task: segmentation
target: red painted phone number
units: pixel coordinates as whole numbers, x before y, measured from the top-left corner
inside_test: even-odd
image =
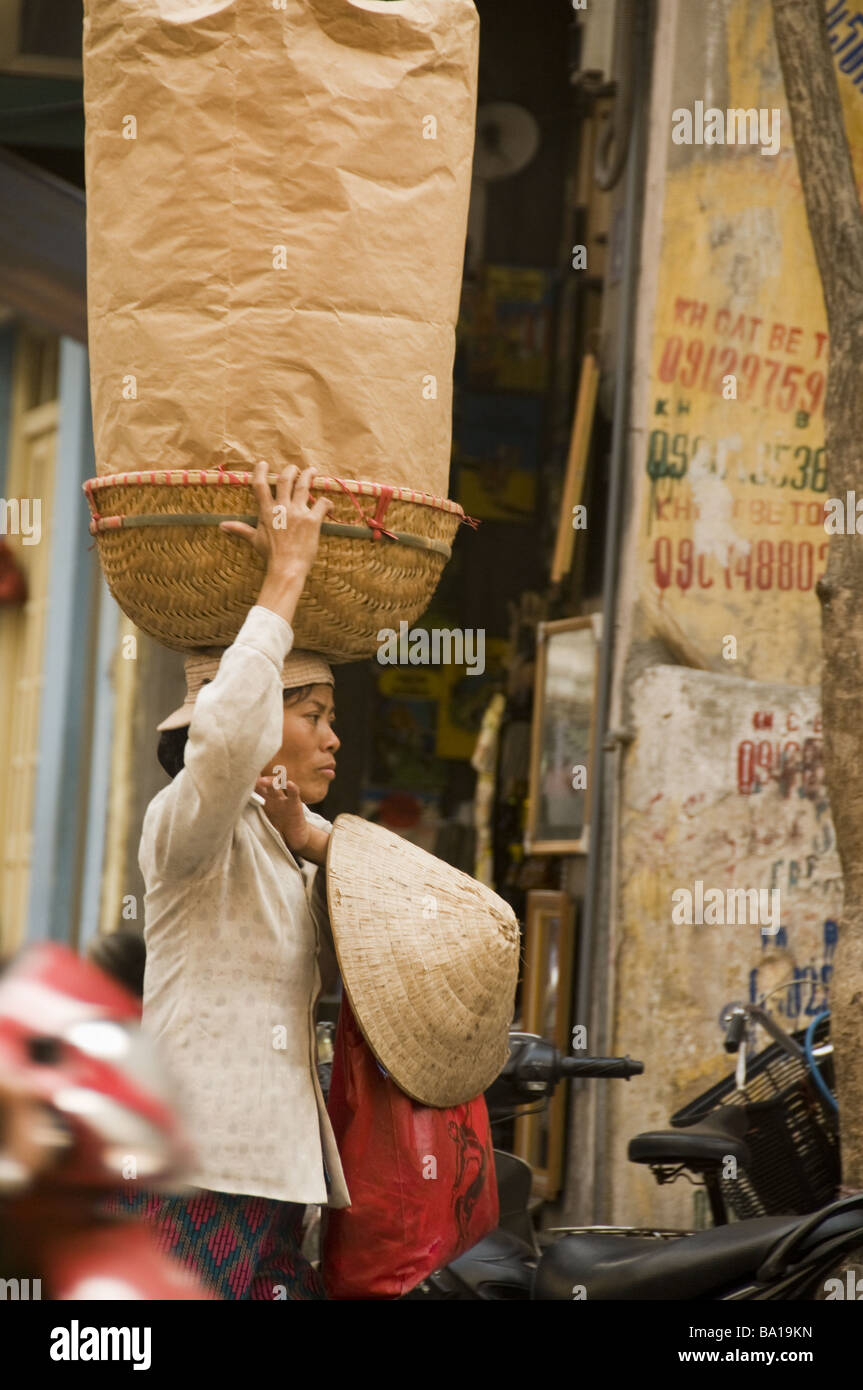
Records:
[[[704,589],[710,588],[723,577],[726,589],[765,590],[772,589],[810,591],[821,574],[814,575],[815,547],[809,540],[775,542],[763,538],[752,545],[748,553],[735,554],[733,547],[729,548],[728,563],[723,567],[718,567],[713,556],[696,553],[692,539],[685,536],[674,542],[666,535],[655,540],[649,563],[653,566],[656,586],[661,590],[674,586],[683,591],[695,586]],[[823,570],[826,561],[828,546],[826,542],[817,547],[817,559]],[[720,578],[714,576],[717,566]]]
[[[734,375],[737,381],[737,399],[743,401],[755,400],[757,394],[761,405],[784,411],[799,410],[811,416],[824,407],[825,374],[816,368],[806,373],[806,367],[798,363],[785,363],[749,352],[742,355],[733,347],[707,347],[702,339],[694,338],[687,341],[677,334],[666,339],[658,370],[659,380],[668,383],[676,382],[687,389],[699,389],[721,395],[725,376]]]

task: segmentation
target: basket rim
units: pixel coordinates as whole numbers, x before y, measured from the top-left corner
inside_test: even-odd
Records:
[[[731,1072],[723,1078],[676,1110],[669,1120],[671,1127],[683,1129],[706,1118],[712,1112],[727,1103],[728,1099],[738,1093],[735,1073]],[[747,1065],[747,1083],[767,1070],[770,1065],[784,1057],[790,1062],[794,1061],[776,1041],[770,1041]],[[816,1041],[824,1041],[825,1035],[829,1036],[830,1010],[819,1015],[815,1036]],[[802,1041],[806,1032],[806,1027],[791,1031],[790,1036],[796,1041]],[[801,1061],[801,1078],[809,1074],[808,1066]],[[736,1101],[736,1105],[747,1102]]]
[[[254,480],[253,472],[217,469],[163,469],[100,475],[86,480],[81,487],[89,499],[93,492],[109,486],[209,486],[250,486]],[[312,491],[330,492],[337,489],[371,497],[388,496],[391,500],[406,501],[452,513],[467,520],[463,508],[457,502],[413,489],[360,479],[344,479],[328,475],[318,475],[312,485]],[[272,484],[278,479],[278,474],[268,472],[267,481]]]
[[[98,538],[104,533],[149,527],[162,529],[187,526],[216,526],[225,521],[239,521],[251,526],[258,525],[258,515],[209,513],[179,514],[174,513],[133,515],[116,514],[105,518],[94,510],[89,525],[89,532]],[[334,523],[324,520],[321,524],[321,534],[356,539],[379,541],[383,533],[388,540],[416,550],[442,555],[446,561],[452,557],[452,547],[443,540],[389,529],[375,531],[372,520],[361,526],[342,523]]]

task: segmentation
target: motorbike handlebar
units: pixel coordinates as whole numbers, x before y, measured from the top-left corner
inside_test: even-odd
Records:
[[[608,1079],[627,1078],[644,1072],[644,1063],[624,1057],[565,1056],[553,1045],[539,1036],[510,1031],[510,1056],[502,1071],[485,1093],[490,1115],[495,1119],[507,1118],[514,1108],[549,1098],[562,1081],[593,1078]]]
[[[561,1076],[576,1078],[620,1078],[627,1079],[633,1075],[644,1074],[644,1064],[627,1056],[622,1058],[604,1057],[588,1057],[584,1058],[562,1057],[559,1064]]]

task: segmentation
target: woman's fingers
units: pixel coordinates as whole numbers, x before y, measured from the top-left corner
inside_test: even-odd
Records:
[[[291,464],[285,466],[277,477],[275,487],[277,503],[287,509],[292,502],[297,506],[308,507],[314,480],[317,474],[316,465],[310,465],[301,472],[297,465]],[[268,524],[272,524],[274,509],[273,497],[268,480],[268,466],[265,460],[259,460],[255,466],[252,485],[258,502],[259,517]],[[250,539],[256,528],[250,528],[245,523],[233,522],[220,523],[221,528]],[[317,519],[322,519],[332,508],[332,503],[327,498],[318,498],[311,509]]]
[[[299,797],[299,787],[289,780],[282,785],[275,785],[275,777],[271,776],[259,777],[256,784],[256,790],[261,794],[268,793],[285,797]]]
[[[287,465],[277,477],[276,486],[276,502],[287,508],[291,501],[296,477],[299,471],[296,465]]]
[[[236,521],[224,521],[219,524],[219,529],[238,536],[248,541],[254,548],[262,553],[266,554],[266,544],[264,536],[260,534],[258,528],[251,527],[245,523]]]
[[[301,472],[293,489],[293,500],[299,506],[308,506],[311,486],[317,471],[315,466],[311,465]]]
[[[272,496],[268,482],[268,466],[265,460],[259,460],[255,466],[253,477],[253,489],[257,498],[259,515],[268,518],[272,515],[273,503]]]

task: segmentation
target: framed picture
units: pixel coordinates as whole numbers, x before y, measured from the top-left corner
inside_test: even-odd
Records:
[[[560,891],[534,890],[527,893],[525,936],[525,957],[521,1001],[522,1031],[540,1035],[566,1056],[570,1053],[570,1017],[573,994],[573,964],[575,957],[575,904],[569,894]],[[561,1188],[565,1142],[566,1087],[559,1086],[545,1109],[517,1117],[515,1124],[514,1152],[530,1164],[534,1172],[533,1193],[547,1200],[553,1199]]]
[[[598,669],[598,639],[601,627],[600,615],[594,615],[538,624],[537,648],[525,851],[529,854],[586,853],[588,848],[588,819],[591,748],[593,743]]]

